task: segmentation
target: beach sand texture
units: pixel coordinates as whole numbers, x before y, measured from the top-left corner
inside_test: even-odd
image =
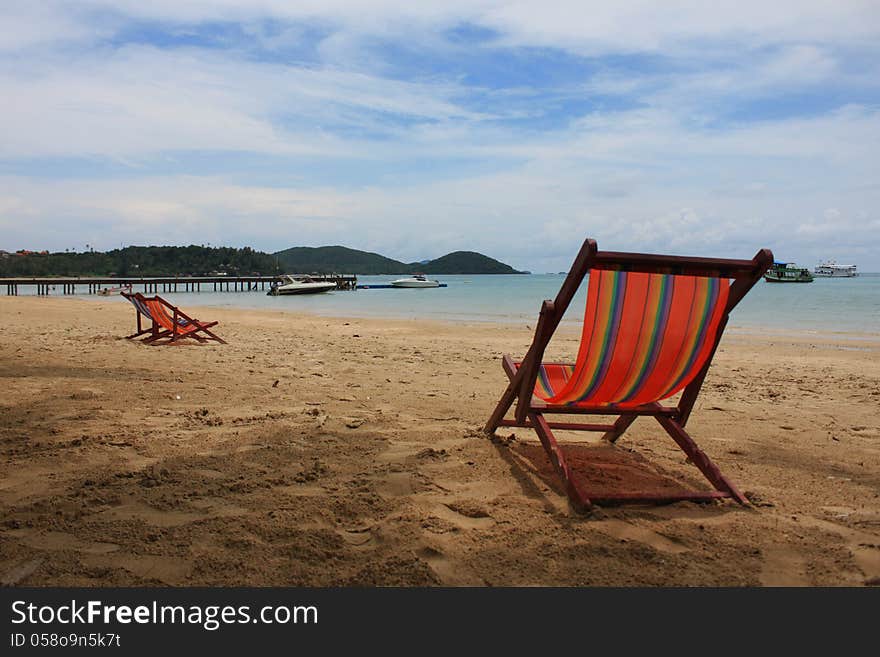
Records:
[[[502,430],[494,442],[479,432],[507,383],[500,364],[501,353],[524,354],[535,325],[445,324],[398,320],[344,320],[276,312],[184,308],[201,319],[221,321],[215,331],[230,344],[148,346],[120,338],[134,331],[134,311],[125,301],[0,296],[0,578],[5,585],[119,585],[858,585],[880,582],[880,335],[862,340],[727,334],[687,427],[700,445],[756,504],[747,510],[732,503],[609,507],[585,517],[572,511],[533,432]],[[595,446],[598,434],[559,434],[605,465],[606,485],[666,485],[665,473],[702,488],[703,480],[654,420],[640,418],[614,449]],[[553,342],[547,357],[572,357],[578,336],[569,328]],[[648,467],[647,475],[635,475],[633,463]]]

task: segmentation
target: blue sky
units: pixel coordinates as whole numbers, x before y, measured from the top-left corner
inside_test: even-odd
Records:
[[[454,0],[415,3],[398,0],[256,0],[24,2],[3,2],[0,47],[0,249],[116,248],[121,244],[224,244],[272,251],[296,245],[345,244],[411,262],[469,248],[536,272],[565,270],[583,237],[594,236],[601,248],[747,257],[767,245],[781,258],[809,265],[827,257],[858,264],[863,271],[880,271],[880,10],[874,2],[629,2]]]

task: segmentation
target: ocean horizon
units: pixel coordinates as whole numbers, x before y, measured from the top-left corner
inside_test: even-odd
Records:
[[[354,291],[335,291],[312,295],[268,296],[264,290],[231,292],[158,292],[162,297],[184,308],[199,306],[302,312],[331,317],[382,318],[463,322],[534,323],[543,300],[555,298],[565,274],[528,274],[524,275],[453,275],[432,277],[446,283],[448,287],[421,289],[365,289]],[[730,326],[734,328],[770,329],[795,332],[880,333],[880,273],[865,273],[853,278],[838,279],[818,278],[811,284],[770,284],[760,280],[732,314]],[[582,321],[587,285],[583,283],[562,322],[573,323]],[[373,276],[358,276],[360,285],[386,284],[400,276]],[[107,300],[99,295],[77,294],[78,299]],[[32,286],[20,286],[20,294],[36,294]]]

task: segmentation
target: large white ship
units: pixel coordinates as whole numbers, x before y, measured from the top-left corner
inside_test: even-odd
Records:
[[[818,277],[853,277],[858,275],[857,269],[856,265],[841,265],[832,260],[823,262],[815,267],[813,274]]]

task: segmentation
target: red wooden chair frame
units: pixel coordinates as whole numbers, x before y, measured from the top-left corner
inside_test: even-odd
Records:
[[[769,249],[760,250],[752,260],[719,259],[598,251],[595,240],[586,239],[555,300],[545,300],[542,305],[532,344],[520,364],[505,354],[502,365],[510,381],[483,431],[491,435],[500,426],[525,427],[535,430],[556,471],[563,481],[568,497],[578,510],[589,510],[594,503],[704,501],[720,498],[731,498],[744,505],[749,501],[696,444],[685,429],[731,311],[743,298],[774,261]],[[586,407],[573,404],[559,405],[549,404],[533,396],[545,349],[584,278],[592,270],[606,270],[731,278],[726,305],[707,359],[690,383],[683,390],[676,406],[653,403],[622,408],[614,405]],[[716,490],[705,492],[683,492],[675,495],[639,492],[624,492],[593,497],[577,483],[552,430],[557,429],[602,432],[603,438],[613,444],[639,416],[653,416]],[[618,415],[612,424],[601,424],[547,421],[545,414]],[[504,419],[515,400],[516,404],[514,419]]]
[[[157,295],[152,297],[146,297],[139,293],[132,294],[123,292],[122,296],[129,300],[135,306],[137,321],[137,331],[126,338],[131,339],[146,335],[142,342],[150,344],[162,344],[172,343],[184,338],[192,338],[202,343],[213,340],[224,344],[228,344],[209,329],[219,324],[217,321],[209,322],[202,322],[191,317],[177,307]],[[142,315],[150,321],[150,328],[144,328],[141,319]],[[157,341],[166,340],[162,343]]]

